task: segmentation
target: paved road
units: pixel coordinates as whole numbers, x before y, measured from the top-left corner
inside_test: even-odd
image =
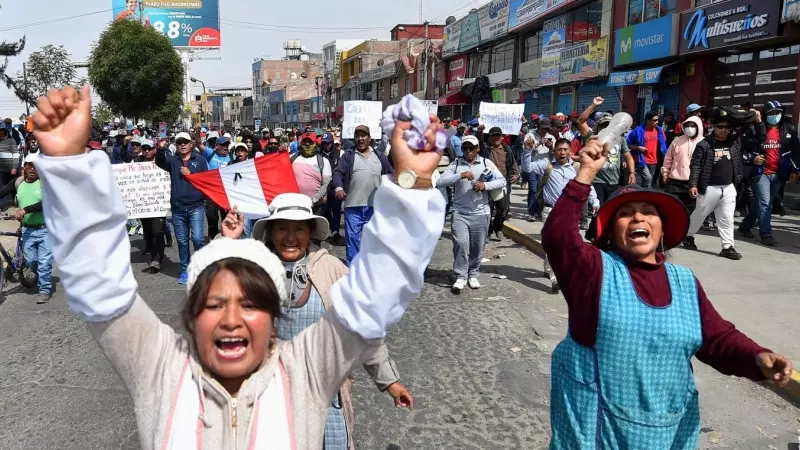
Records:
[[[541,260],[508,242],[491,244],[488,254],[502,256],[488,264],[485,270],[509,276],[505,281],[482,275],[483,288],[456,296],[450,293],[451,245],[446,238],[441,241],[431,266],[429,284],[401,323],[391,331],[388,342],[405,381],[415,395],[417,406],[413,412],[395,409],[387,395],[376,392],[363,371],[357,371],[355,402],[357,419],[356,438],[360,449],[544,449],[548,440],[549,353],[565,332],[566,313],[561,296],[549,294],[539,271]],[[0,313],[0,449],[137,449],[136,431],[129,396],[91,339],[84,324],[66,309],[63,294],[59,289],[50,305],[36,306],[31,297],[12,285]],[[767,449],[770,444],[781,450],[796,442],[800,416],[793,406],[766,389],[747,381],[720,376],[697,364],[705,431],[701,438],[702,448]],[[174,282],[176,264],[165,267],[170,276],[141,274],[142,260],[134,250],[135,271],[143,294],[162,320],[176,327],[183,289]],[[721,433],[719,444],[710,443],[716,432]],[[141,240],[136,237],[133,245],[141,249]],[[178,259],[174,247],[169,257]]]

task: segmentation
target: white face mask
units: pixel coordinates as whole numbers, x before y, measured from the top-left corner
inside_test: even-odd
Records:
[[[689,138],[693,138],[697,136],[697,128],[693,127],[688,127],[685,129],[685,133]]]

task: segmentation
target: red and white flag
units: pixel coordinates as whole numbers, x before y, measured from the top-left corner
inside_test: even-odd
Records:
[[[244,216],[263,217],[269,216],[268,204],[279,194],[286,193],[299,193],[288,152],[279,152],[266,155],[213,170],[189,175],[186,179],[196,188],[217,205],[226,210],[230,210],[235,205]]]

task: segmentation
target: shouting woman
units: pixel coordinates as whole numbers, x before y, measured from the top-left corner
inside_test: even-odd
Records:
[[[592,180],[606,162],[607,151],[592,139],[580,153],[580,168],[575,179],[569,183],[553,209],[543,229],[543,244],[570,310],[568,336],[557,346],[552,356],[551,420],[552,432],[551,449],[696,449],[700,426],[698,397],[690,361],[694,356],[722,373],[758,380],[768,379],[780,385],[788,383],[791,373],[791,361],[760,346],[718,315],[691,269],[668,263],[665,251],[681,244],[689,226],[689,215],[683,204],[671,195],[630,186],[617,191],[599,210],[597,216],[597,237],[594,246],[581,240],[577,223],[589,194]]]
[[[45,216],[53,237],[53,255],[61,273],[69,307],[88,322],[91,333],[132,396],[140,443],[143,449],[231,448],[320,450],[330,403],[353,368],[365,362],[381,345],[387,328],[398,321],[422,287],[423,271],[430,260],[440,233],[445,204],[437,190],[403,189],[388,178],[377,191],[374,219],[364,228],[362,253],[351,263],[349,274],[329,290],[333,309],[289,341],[274,339],[275,320],[282,315],[280,305],[288,300],[283,263],[265,246],[250,240],[217,239],[195,254],[189,269],[186,302],[182,312],[186,336],[162,323],[138,293],[130,262],[130,247],[125,230],[126,210],[105,152],[84,152],[91,121],[89,86],[80,95],[70,86],[41,98],[34,119],[44,154],[39,163],[45,194]],[[432,173],[441,157],[436,151],[412,151],[402,137],[412,122],[397,122],[392,138],[397,168],[418,173]],[[426,150],[435,149],[434,124],[427,134]]]

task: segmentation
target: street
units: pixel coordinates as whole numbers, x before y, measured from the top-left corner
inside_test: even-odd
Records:
[[[510,241],[490,243],[480,290],[465,290],[459,297],[449,291],[452,250],[447,229],[430,266],[428,284],[402,321],[392,329],[387,342],[404,381],[416,398],[414,411],[395,409],[389,396],[378,392],[362,369],[355,370],[356,445],[361,449],[545,449],[549,438],[549,392],[550,352],[566,332],[566,308],[562,296],[549,293],[549,284],[541,275],[541,260]],[[130,398],[89,335],[86,326],[66,308],[62,285],[49,304],[37,307],[32,296],[13,284],[7,287],[7,299],[0,307],[0,335],[3,358],[0,368],[0,448],[4,450],[31,449],[138,449],[136,430]],[[701,401],[703,426],[699,447],[705,449],[796,449],[800,416],[797,408],[770,390],[749,381],[722,376],[700,363],[694,364]],[[703,254],[707,267],[697,271],[718,308],[744,330],[759,340],[772,329],[798,322],[798,308],[792,303],[779,312],[764,307],[761,315],[725,308],[726,299],[744,295],[740,286],[712,274],[736,263]],[[175,282],[177,264],[167,264],[163,275],[142,274],[141,239],[138,235],[132,239],[134,268],[142,294],[163,321],[178,327],[178,310],[185,290]],[[750,267],[783,264],[797,256],[770,251],[775,260],[749,260]],[[785,348],[772,341],[763,343],[798,359],[796,346]],[[790,303],[788,278],[785,291],[776,288],[776,303]],[[697,239],[702,248],[713,251],[717,242]],[[168,249],[170,260],[178,260],[175,247]],[[335,246],[333,253],[343,257],[343,249]],[[492,278],[491,274],[504,275],[507,279]]]

